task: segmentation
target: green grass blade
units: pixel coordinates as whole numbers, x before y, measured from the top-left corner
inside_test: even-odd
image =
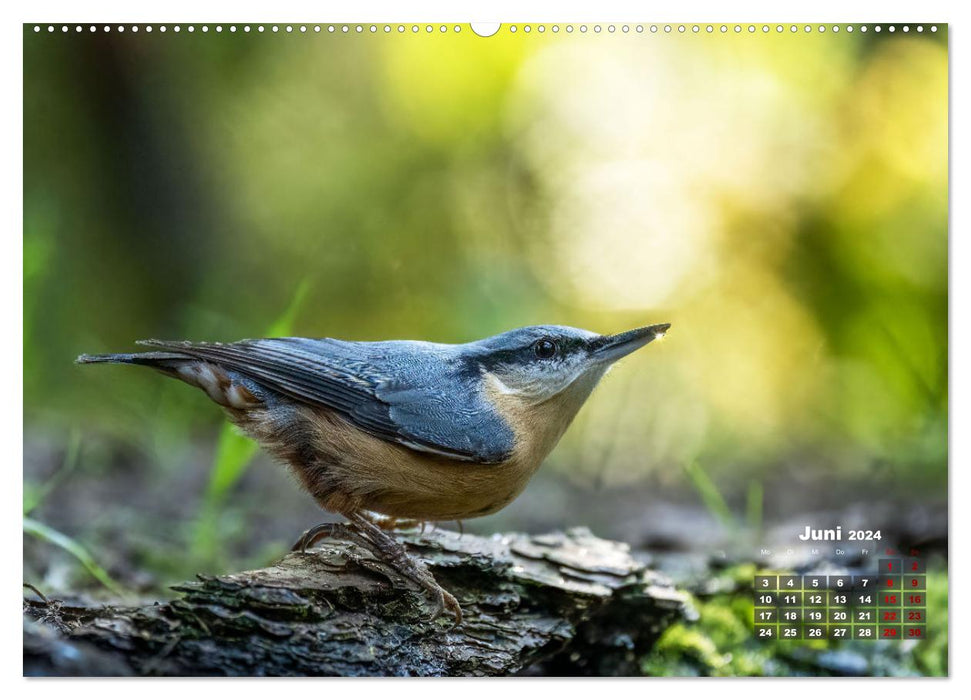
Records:
[[[217,444],[207,495],[210,500],[221,500],[243,475],[257,451],[258,447],[256,443],[241,433],[231,424],[227,422],[222,427]]]
[[[752,533],[757,534],[761,533],[763,520],[763,508],[764,492],[762,483],[757,480],[752,480],[748,486],[746,508],[746,521],[748,526]]]
[[[684,466],[684,471],[700,496],[707,510],[725,527],[733,530],[737,529],[737,522],[729,507],[714,483],[697,462],[692,462]]]
[[[99,566],[90,553],[80,544],[68,536],[38,521],[28,517],[23,517],[23,532],[49,543],[67,552],[76,558],[92,576],[108,589],[117,595],[124,596],[125,594],[121,586],[111,578],[103,568]]]
[[[27,515],[31,512],[56,488],[72,473],[79,461],[81,442],[81,434],[79,429],[73,428],[70,433],[64,458],[60,467],[46,482],[39,486],[25,483],[23,495],[23,515]]]
[[[291,335],[293,324],[299,311],[302,306],[311,286],[309,279],[304,279],[297,287],[292,298],[287,308],[280,317],[275,320],[269,327],[264,335],[267,337],[279,337]]]

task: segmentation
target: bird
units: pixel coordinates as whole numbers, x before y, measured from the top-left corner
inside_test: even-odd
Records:
[[[391,533],[394,528],[433,521],[460,521],[497,512],[516,498],[557,443],[600,380],[616,361],[664,335],[671,326],[666,322],[608,335],[561,325],[534,325],[461,344],[403,340],[367,341],[293,337],[249,339],[229,343],[151,340],[135,341],[149,351],[78,356],[77,364],[113,363],[145,366],[198,388],[225,411],[229,420],[292,470],[301,485],[325,511],[345,517],[348,523],[324,523],[307,530],[293,547],[302,553],[322,538],[340,533],[365,546],[432,597],[436,604],[433,619],[447,609],[459,625],[463,615],[456,597],[439,585],[425,564],[413,557]]]

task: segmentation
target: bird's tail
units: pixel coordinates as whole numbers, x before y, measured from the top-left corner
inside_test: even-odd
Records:
[[[227,408],[243,410],[263,405],[262,393],[251,383],[247,383],[240,376],[217,365],[182,353],[170,351],[151,351],[153,352],[105,354],[92,355],[82,354],[74,361],[78,364],[114,363],[146,366],[205,391],[213,401]]]
[[[84,354],[78,356],[75,362],[79,364],[112,363],[143,365],[160,369],[166,369],[171,367],[171,361],[188,360],[192,358],[182,354],[170,352],[144,352],[142,353],[121,353],[92,355]]]

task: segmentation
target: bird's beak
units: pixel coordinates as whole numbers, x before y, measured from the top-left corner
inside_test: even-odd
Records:
[[[642,347],[654,340],[663,337],[670,327],[670,323],[663,323],[635,329],[613,335],[603,336],[592,341],[591,346],[591,356],[599,361],[612,363]]]

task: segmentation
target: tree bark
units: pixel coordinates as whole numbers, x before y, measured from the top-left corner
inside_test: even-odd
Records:
[[[485,676],[517,674],[592,675],[629,675],[639,673],[639,661],[669,624],[685,616],[687,596],[630,555],[627,545],[597,538],[584,528],[534,537],[512,534],[483,537],[444,531],[400,536],[411,552],[427,561],[439,583],[458,597],[466,619],[456,628],[448,613],[431,622],[431,605],[424,594],[359,545],[339,539],[327,540],[306,554],[292,553],[267,568],[219,576],[205,576],[174,587],[181,595],[170,602],[144,606],[98,605],[25,597],[24,672],[30,675],[185,675]]]

